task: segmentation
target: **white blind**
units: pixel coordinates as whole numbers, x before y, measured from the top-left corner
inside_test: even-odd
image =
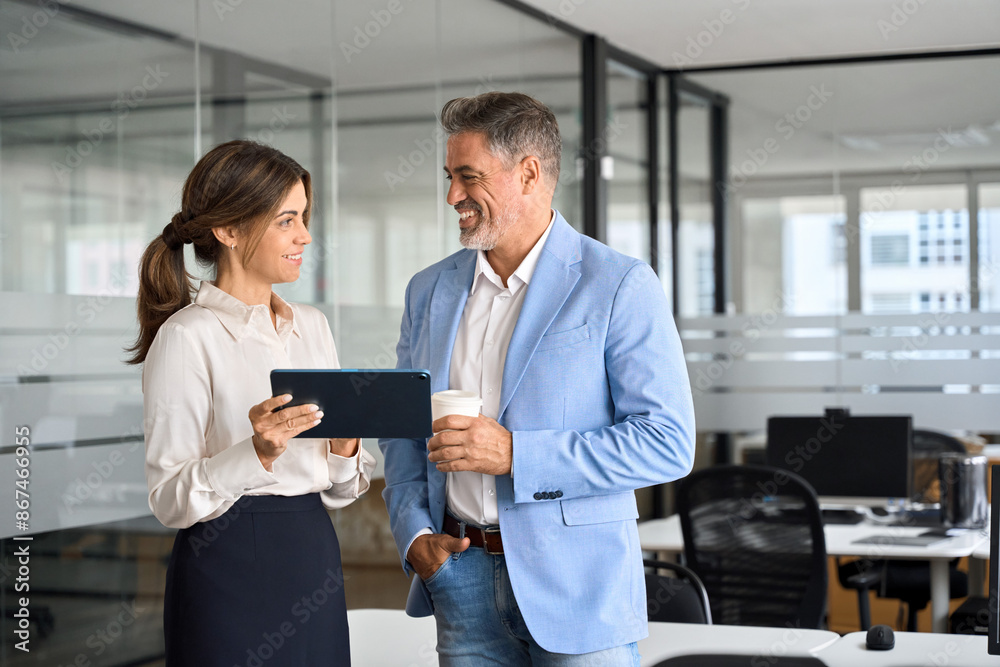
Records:
[[[850,314],[845,316],[789,317],[772,312],[753,315],[685,318],[678,321],[693,389],[698,431],[764,431],[768,415],[820,415],[827,406],[846,406],[856,414],[911,414],[915,426],[947,430],[1000,431],[1000,313],[936,313],[893,315]]]

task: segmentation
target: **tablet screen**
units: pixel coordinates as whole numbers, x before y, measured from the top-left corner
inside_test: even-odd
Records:
[[[306,370],[278,369],[271,372],[272,395],[291,394],[293,398],[284,408],[311,403],[319,406],[325,415],[319,425],[300,434],[299,438],[425,438],[431,436],[431,382],[429,371],[414,369],[374,369]]]

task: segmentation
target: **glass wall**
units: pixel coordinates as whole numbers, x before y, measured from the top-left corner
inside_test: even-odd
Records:
[[[660,132],[656,148],[658,152],[658,172],[657,181],[659,189],[657,221],[657,264],[656,268],[665,293],[673,308],[673,244],[670,193],[671,193],[670,174],[671,170],[669,161],[670,151],[669,120],[670,116],[668,78],[660,75],[657,85],[658,98],[656,102],[655,111]]]
[[[754,313],[771,307],[790,314],[835,314],[854,311],[879,312],[964,311],[973,307],[971,250],[973,233],[978,238],[980,273],[990,266],[990,229],[1000,155],[1000,133],[994,120],[1000,110],[1000,61],[994,57],[968,57],[857,64],[777,68],[686,74],[692,81],[730,97],[730,169],[725,183],[731,227],[729,255],[745,263],[729,278],[738,312]],[[980,274],[980,307],[996,308],[991,284]],[[969,199],[979,192],[978,230],[969,216]]]
[[[714,256],[714,232],[712,222],[711,122],[711,107],[707,101],[682,91],[679,95],[677,161],[679,222],[677,263],[678,297],[677,312],[682,316],[690,317],[711,314],[713,310],[715,289]]]
[[[841,313],[846,311],[846,240],[844,234],[844,199],[838,196],[812,196],[805,197],[749,198],[742,200],[743,271],[742,275],[743,303],[747,312],[766,312],[778,306],[786,314],[803,315]]]
[[[969,228],[965,186],[913,186],[886,203],[883,188],[861,188],[860,236],[862,311],[874,313],[941,311],[969,311]]]
[[[981,311],[1000,311],[1000,183],[980,184],[978,191],[978,256],[979,260],[978,277],[979,305]]]
[[[577,227],[583,227],[577,159],[581,151],[581,45],[577,38],[495,0],[439,0],[433,3],[305,2],[252,4],[237,2],[113,3],[85,0],[70,3],[0,2],[0,31],[5,37],[0,60],[0,300],[6,315],[0,333],[0,483],[15,488],[15,428],[27,427],[30,438],[30,522],[22,529],[13,511],[0,514],[1,664],[14,666],[63,664],[152,665],[162,659],[161,616],[164,568],[174,535],[150,516],[144,479],[140,371],[124,364],[123,348],[134,340],[138,260],[143,250],[178,210],[182,182],[200,155],[218,143],[237,137],[253,138],[290,154],[312,173],[315,192],[310,245],[299,282],[277,288],[284,298],[317,305],[329,315],[344,366],[392,367],[406,283],[414,273],[458,249],[457,216],[445,202],[444,139],[435,119],[445,100],[492,90],[521,90],[547,103],[557,114],[565,146],[555,206]],[[349,580],[376,582],[360,597],[348,590],[349,605],[403,604],[405,588],[377,489],[337,515]],[[17,564],[15,535],[32,537],[30,654],[11,645]],[[199,278],[211,277],[188,256],[187,268]],[[351,524],[351,511],[366,518]]]
[[[607,64],[608,114],[606,130],[607,152],[602,170],[603,176],[608,182],[607,231],[608,246],[628,255],[650,262],[649,203],[648,189],[649,169],[647,120],[649,109],[647,75],[610,59]]]

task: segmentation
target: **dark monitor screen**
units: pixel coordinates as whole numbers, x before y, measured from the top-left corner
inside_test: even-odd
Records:
[[[768,464],[794,472],[804,478],[826,502],[867,500],[876,503],[890,499],[909,500],[911,484],[912,422],[911,416],[851,416],[842,411],[830,411],[822,417],[776,416],[768,419],[767,445],[766,454]]]
[[[988,614],[988,653],[994,655],[1000,655],[1000,594],[1000,539],[1000,495],[997,491],[1000,480],[1000,465],[991,466],[991,502],[989,565]]]

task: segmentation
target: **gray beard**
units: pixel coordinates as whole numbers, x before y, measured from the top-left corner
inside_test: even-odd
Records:
[[[505,210],[495,217],[482,219],[476,227],[460,230],[459,240],[462,246],[468,249],[475,250],[489,251],[494,249],[505,234],[515,222],[517,216],[513,211]]]

